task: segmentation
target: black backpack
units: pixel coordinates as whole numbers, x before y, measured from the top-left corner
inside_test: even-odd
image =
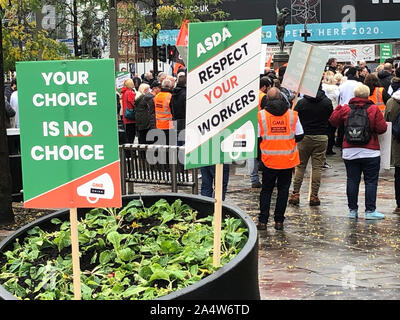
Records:
[[[346,121],[344,128],[344,132],[347,142],[354,145],[365,145],[370,141],[371,137],[371,132],[368,114],[367,111],[368,107],[372,105],[369,104],[361,108],[356,108],[354,105],[350,105],[351,111]]]

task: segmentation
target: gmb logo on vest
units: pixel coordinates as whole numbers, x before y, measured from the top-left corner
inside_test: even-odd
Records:
[[[287,131],[287,127],[285,119],[281,119],[279,120],[272,120],[271,123],[271,132],[272,134],[276,133],[277,134],[286,133]]]

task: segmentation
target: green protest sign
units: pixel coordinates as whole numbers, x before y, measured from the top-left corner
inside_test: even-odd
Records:
[[[112,59],[101,60],[34,62],[25,62],[17,63],[23,181],[25,207],[34,208],[121,207],[120,172],[116,107],[114,64]]]
[[[259,69],[261,53],[261,20],[246,20],[242,21],[233,21],[198,23],[189,23],[188,64],[186,130],[185,149],[186,153],[185,168],[193,168],[230,162],[234,160],[242,160],[256,157],[257,123],[257,116],[259,100]]]
[[[387,44],[380,44],[380,63],[384,63],[386,59],[394,57],[393,56],[393,51],[392,44],[391,44],[385,43]]]

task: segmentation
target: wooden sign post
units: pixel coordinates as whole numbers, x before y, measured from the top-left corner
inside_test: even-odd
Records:
[[[221,246],[221,239],[222,217],[222,209],[223,187],[223,164],[217,164],[215,170],[215,193],[214,216],[214,243],[213,262],[213,266],[216,267],[220,266]]]
[[[72,255],[73,271],[73,280],[74,296],[74,300],[81,300],[81,281],[80,276],[81,272],[80,267],[79,249],[78,230],[77,208],[70,208],[70,218],[71,240]]]

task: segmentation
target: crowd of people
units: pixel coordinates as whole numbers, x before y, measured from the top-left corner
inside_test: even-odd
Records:
[[[359,213],[358,199],[359,187],[362,174],[365,182],[365,219],[383,219],[384,215],[376,210],[376,200],[381,156],[378,135],[385,133],[387,129],[386,121],[394,123],[400,113],[400,67],[393,68],[393,61],[388,60],[371,72],[364,60],[360,61],[357,66],[340,64],[333,57],[328,62],[317,93],[315,97],[299,95],[281,86],[287,66],[282,66],[276,70],[266,68],[264,74],[260,75],[258,115],[258,158],[247,160],[250,179],[252,188],[260,188],[260,212],[257,225],[259,230],[266,230],[271,210],[271,198],[274,188],[277,187],[277,198],[274,213],[275,229],[282,231],[287,204],[298,206],[301,200],[301,190],[307,165],[311,158],[311,190],[308,200],[309,206],[319,206],[321,202],[319,195],[323,169],[331,167],[326,162],[327,156],[334,155],[340,149],[347,173],[347,193],[349,217],[353,219],[357,218]],[[141,79],[136,76],[125,81],[122,90],[116,92],[118,120],[123,124],[127,143],[133,143],[137,140],[139,144],[156,144],[185,146],[186,94],[186,70],[181,68],[175,76],[162,72],[156,75],[148,71]],[[14,79],[5,89],[6,109],[6,128],[19,127],[17,83]],[[395,168],[395,195],[397,206],[393,212],[400,215],[400,143],[393,137],[391,155],[392,164]],[[215,166],[201,168],[202,182],[201,195],[212,197],[215,172]],[[225,163],[223,181],[223,198],[225,198],[229,180],[229,165]],[[174,141],[171,136],[172,132],[177,137]],[[258,174],[262,172],[261,182]]]
[[[380,167],[381,154],[378,136],[386,132],[388,122],[395,122],[400,113],[400,68],[393,68],[393,61],[386,61],[371,72],[364,61],[360,61],[357,66],[338,64],[336,59],[332,58],[328,62],[316,97],[302,96],[293,103],[293,93],[288,94],[288,89],[282,88],[278,90],[280,82],[275,79],[285,73],[285,67],[281,67],[277,73],[268,69],[260,80],[260,106],[259,117],[262,180],[260,198],[259,230],[266,230],[270,213],[271,195],[275,185],[277,189],[277,198],[274,211],[275,229],[282,230],[287,203],[296,206],[300,203],[301,188],[307,164],[311,158],[311,190],[308,200],[310,206],[318,206],[322,203],[318,196],[323,169],[329,167],[326,162],[326,157],[335,154],[334,145],[340,149],[346,170],[347,181],[346,190],[349,210],[348,215],[352,220],[358,218],[359,213],[358,198],[360,182],[363,174],[365,186],[365,219],[374,220],[384,219],[385,215],[376,210],[376,201]],[[395,169],[395,194],[397,206],[392,213],[400,214],[400,143],[392,136],[391,162]],[[274,85],[265,86],[266,81],[265,77],[270,77]],[[279,127],[274,128],[274,123],[280,123]],[[293,179],[293,191],[289,191]]]

